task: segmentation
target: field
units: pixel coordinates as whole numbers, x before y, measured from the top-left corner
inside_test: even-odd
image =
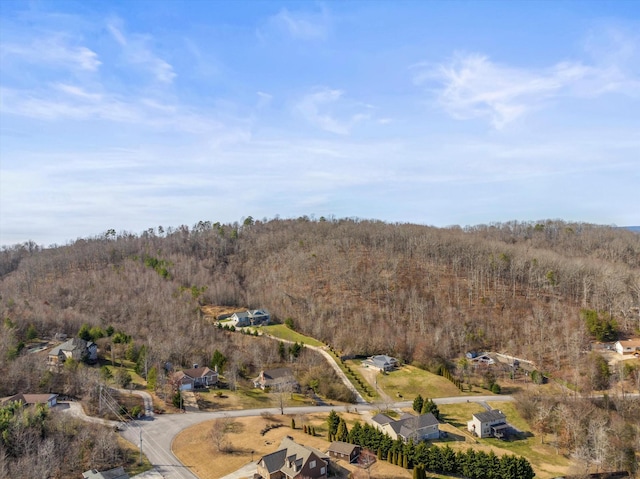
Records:
[[[173,452],[180,460],[202,479],[217,479],[238,469],[251,461],[276,450],[284,436],[291,436],[297,442],[324,451],[328,450],[329,444],[326,438],[326,413],[300,416],[284,416],[241,418],[233,419],[226,437],[231,451],[225,453],[218,451],[211,438],[210,432],[215,422],[210,421],[194,426],[183,431],[173,441]],[[410,479],[413,472],[390,464],[385,461],[378,461],[371,468],[371,477],[378,479]],[[339,468],[339,475],[333,477],[346,479],[351,472],[354,478],[369,478],[368,474],[354,465],[349,465],[342,461],[336,461]],[[356,421],[364,422],[358,414],[349,413],[340,414],[350,426]],[[305,434],[302,429],[303,425],[316,427],[316,437]],[[280,425],[261,436],[260,431],[269,424]],[[430,478],[447,479],[451,476],[429,474]],[[296,423],[296,430],[290,428],[292,417]]]
[[[227,410],[254,409],[258,408],[279,407],[279,397],[277,394],[267,393],[259,389],[239,389],[236,391],[211,389],[203,392],[199,391],[195,393],[198,401],[199,408],[206,411]],[[283,396],[284,407],[292,407],[309,405],[313,405],[312,399],[299,394],[295,394]]]
[[[303,335],[292,330],[282,324],[277,324],[273,325],[263,326],[259,328],[264,334],[267,334],[277,338],[293,342],[303,343],[306,345],[321,347],[325,345],[323,343],[311,337]]]
[[[445,430],[450,434],[447,442],[453,449],[465,449],[473,445],[474,449],[487,451],[492,450],[498,455],[509,453],[523,456],[527,458],[536,472],[536,477],[543,479],[552,478],[567,473],[569,462],[564,456],[558,455],[552,446],[545,444],[541,444],[540,438],[532,434],[529,426],[518,413],[513,403],[509,402],[492,401],[487,403],[493,408],[501,410],[507,417],[507,421],[522,432],[521,437],[506,441],[495,439],[480,439],[472,437],[466,430],[467,421],[471,419],[471,414],[485,410],[481,405],[474,403],[451,404],[438,406],[443,418],[449,425],[441,426],[441,430]],[[448,429],[452,426],[456,429]]]
[[[377,387],[383,390],[389,397],[395,401],[402,400],[413,400],[419,393],[425,398],[432,398],[458,396],[472,394],[467,392],[463,393],[452,383],[443,377],[436,375],[424,370],[408,365],[404,365],[401,369],[385,374],[374,374],[377,381]],[[360,365],[360,361],[354,361],[353,363],[369,381],[371,375],[367,374],[368,368],[364,368]],[[482,394],[491,394],[483,390]],[[375,388],[375,379],[372,385]]]

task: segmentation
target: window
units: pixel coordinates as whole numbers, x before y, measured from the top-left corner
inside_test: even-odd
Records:
[[[320,471],[320,474],[325,474],[326,472],[326,468],[324,467],[322,467]]]
[[[310,462],[310,468],[312,468],[312,469],[316,467],[316,461],[314,460]]]

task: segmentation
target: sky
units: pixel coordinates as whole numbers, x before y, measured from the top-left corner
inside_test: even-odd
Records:
[[[553,219],[615,225],[640,225],[640,2],[634,1],[293,1],[41,1],[5,0],[0,3],[0,246],[32,241],[43,246],[60,245],[113,230],[137,234],[149,228],[191,226],[200,221],[240,222],[245,218],[347,217],[442,226]]]

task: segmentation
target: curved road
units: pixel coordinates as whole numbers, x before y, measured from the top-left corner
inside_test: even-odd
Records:
[[[174,438],[179,432],[188,427],[213,419],[228,417],[246,417],[259,416],[266,412],[276,415],[280,414],[280,408],[266,408],[260,409],[160,415],[148,420],[140,420],[128,426],[122,433],[123,437],[139,447],[141,437],[144,453],[160,474],[167,479],[199,479],[189,470],[190,464],[183,464],[173,455],[171,446]],[[435,404],[452,404],[456,403],[492,401],[513,401],[513,396],[497,396],[456,397],[434,399]],[[285,408],[285,414],[306,414],[322,412],[354,410],[355,404],[346,406],[310,406]],[[393,408],[403,408],[412,406],[412,401],[405,401],[393,404]],[[357,409],[362,410],[375,410],[378,406],[367,404],[358,404]]]

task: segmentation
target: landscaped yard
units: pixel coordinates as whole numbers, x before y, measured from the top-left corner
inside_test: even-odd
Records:
[[[288,328],[285,324],[275,324],[275,325],[261,326],[263,327],[256,328],[263,333],[273,336],[277,338],[293,342],[303,343],[306,345],[322,347],[324,344],[314,338],[307,336],[301,334]]]

